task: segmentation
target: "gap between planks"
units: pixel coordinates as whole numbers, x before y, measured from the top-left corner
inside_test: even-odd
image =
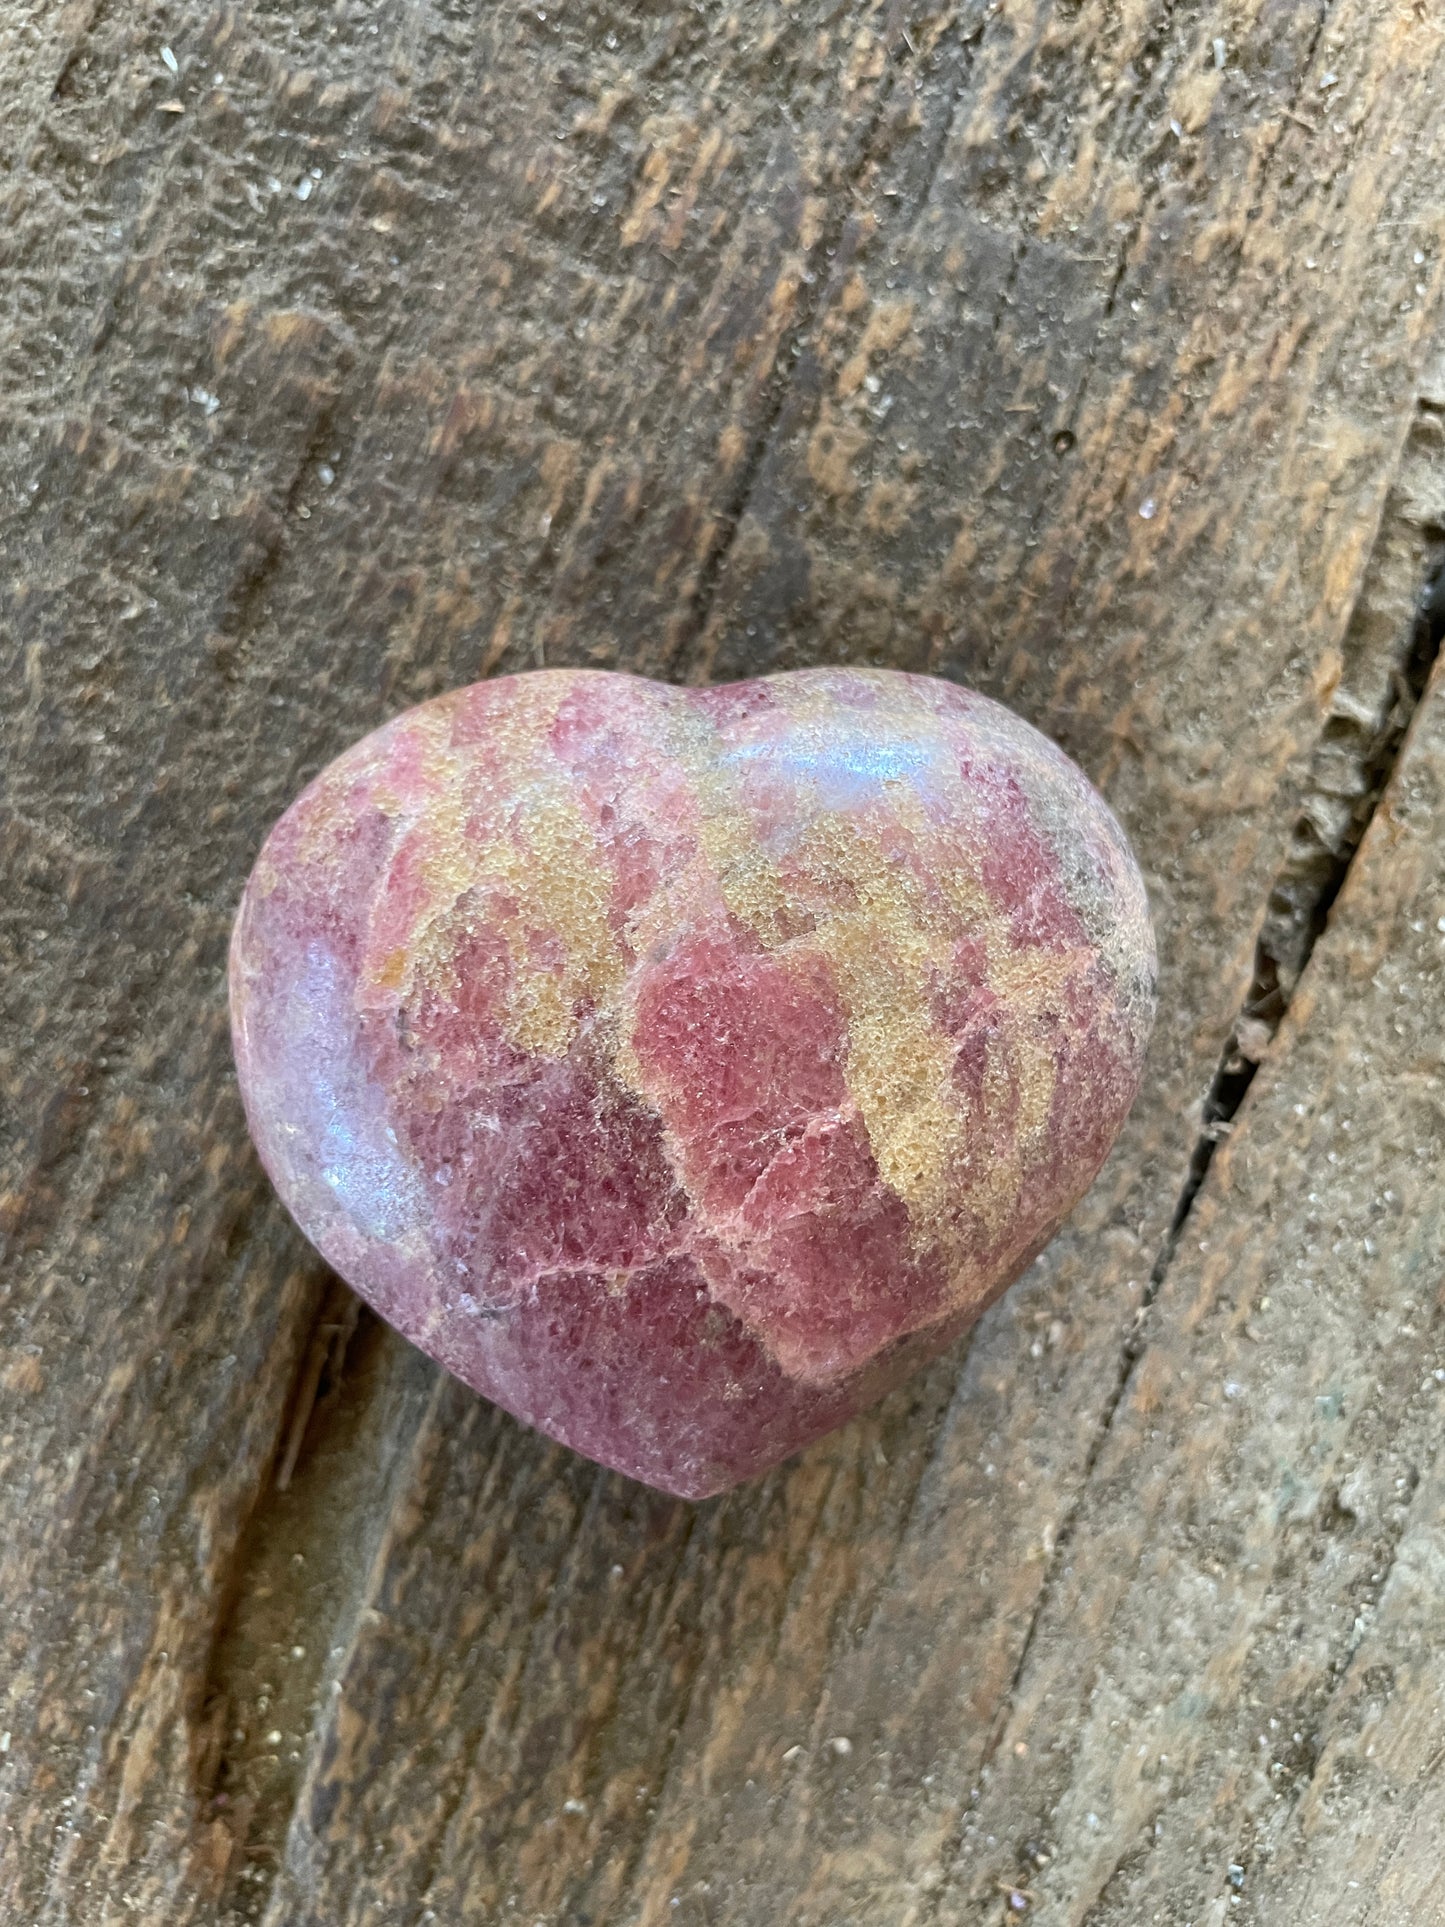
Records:
[[[1413,615],[1397,632],[1395,649],[1383,664],[1364,662],[1357,668],[1382,670],[1373,706],[1348,687],[1348,672],[1332,698],[1309,768],[1288,854],[1269,890],[1260,923],[1253,974],[1202,1104],[1201,1124],[1171,1218],[1121,1355],[1118,1372],[1089,1445],[1081,1478],[1061,1525],[1007,1691],[1002,1697],[979,1770],[985,1775],[1002,1740],[1095,1470],[1146,1345],[1147,1321],[1203,1187],[1218,1143],[1228,1135],[1264,1057],[1286,1014],[1404,749],[1409,729],[1445,645],[1445,525],[1411,517],[1405,476],[1411,462],[1437,462],[1445,405],[1422,395],[1415,404],[1405,455],[1385,508],[1346,633],[1357,631],[1373,601],[1402,593],[1413,601]],[[1323,835],[1313,809],[1321,795],[1338,793],[1339,774],[1327,775],[1331,761],[1344,761],[1357,775],[1357,797],[1333,837]],[[940,1862],[945,1869],[956,1859],[963,1832],[960,1824]],[[932,1923],[948,1895],[946,1885],[937,1890],[925,1922]]]

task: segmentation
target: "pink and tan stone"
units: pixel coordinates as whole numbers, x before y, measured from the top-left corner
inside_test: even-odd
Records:
[[[532,1425],[597,1460],[670,1492],[702,1497],[766,1469],[876,1399],[967,1327],[1043,1247],[1097,1172],[1133,1099],[1153,1011],[1154,954],[1144,890],[1121,830],[1083,774],[1037,732],[990,700],[932,678],[838,668],[689,690],[611,673],[537,672],[472,686],[404,713],[326,768],[272,830],[246,888],[230,954],[234,1046],[252,1135],[283,1200],[317,1248],[385,1318],[467,1383]]]

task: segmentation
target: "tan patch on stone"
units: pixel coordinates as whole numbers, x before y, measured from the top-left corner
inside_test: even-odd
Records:
[[[726,908],[770,951],[825,958],[845,1009],[848,1041],[845,1077],[883,1180],[903,1201],[919,1243],[950,1245],[961,1204],[993,1231],[1003,1231],[1015,1212],[1026,1168],[1043,1144],[1054,1090],[1053,1057],[1030,1037],[1034,1023],[1058,1001],[1068,977],[1090,957],[1017,950],[1005,915],[993,904],[975,871],[960,859],[929,880],[893,864],[845,813],[821,815],[807,827],[792,859],[821,887],[809,898],[816,924],[800,933],[796,899],[757,840],[751,815],[737,794],[714,729],[695,710],[683,708],[669,720],[669,749],[684,765],[699,812],[696,834]],[[953,1077],[956,1046],[929,1013],[933,983],[951,968],[955,944],[967,933],[984,941],[988,981],[1005,1002],[1008,1037],[993,1042],[986,1070],[986,1094],[1003,1103],[1017,1089],[1018,1117],[1006,1155],[970,1159],[979,1124]],[[781,682],[773,686],[801,738],[837,727],[827,699]],[[892,809],[921,847],[931,834],[906,785],[896,786]],[[617,1068],[637,1090],[635,1058],[624,1044]],[[669,907],[653,904],[646,915],[664,933],[673,919]],[[909,722],[916,734],[935,727],[922,705]],[[959,1251],[956,1285],[961,1297],[970,1287]]]
[[[365,965],[358,994],[406,1001],[420,978],[433,978],[446,970],[453,945],[452,917],[464,895],[480,886],[494,886],[497,901],[508,906],[496,919],[513,961],[502,1024],[510,1042],[525,1052],[554,1057],[566,1054],[575,1033],[581,1004],[603,1001],[625,971],[626,959],[609,926],[610,871],[564,777],[549,773],[545,741],[572,683],[569,675],[526,678],[509,706],[498,711],[488,746],[499,757],[494,792],[503,798],[529,793],[526,810],[501,809],[484,835],[472,826],[477,799],[466,784],[471,752],[451,742],[452,711],[444,705],[416,717],[413,728],[425,728],[428,739],[420,784],[428,798],[429,836],[422,871],[422,902],[403,947]],[[538,961],[532,949],[538,935],[559,940],[560,967]],[[404,813],[414,807],[395,794],[391,804]]]

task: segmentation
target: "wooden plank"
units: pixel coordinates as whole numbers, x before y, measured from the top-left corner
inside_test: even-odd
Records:
[[[1418,1464],[1409,1464],[1404,1477],[1419,1476],[1392,1561],[1380,1579],[1369,1574],[1370,1593],[1350,1630],[1352,1649],[1337,1677],[1320,1732],[1313,1774],[1271,1862],[1256,1885],[1257,1904],[1294,1908],[1299,1919],[1323,1922],[1438,1920],[1445,1911],[1442,1847],[1445,1819],[1440,1770],[1445,1694],[1437,1643],[1445,1506],[1439,1455],[1427,1440]],[[1369,1489],[1372,1464],[1348,1495]]]
[[[1381,316],[1309,296],[1315,339],[1305,373],[1278,352],[1277,310],[1253,292],[1261,275],[1296,309],[1314,256],[1337,257],[1336,201],[1320,186],[1295,214],[1296,265],[1269,209],[1170,323],[1194,240],[1167,207],[1132,244],[1104,337],[1073,357],[1074,380],[1114,386],[1074,402],[1075,444],[1096,467],[1036,510],[1057,555],[1091,547],[1091,594],[1053,651],[1020,680],[1013,650],[1049,641],[1033,613],[996,606],[997,652],[963,656],[969,673],[1021,698],[1106,777],[1129,813],[1161,902],[1171,974],[1155,1083],[1094,1210],[973,1347],[954,1399],[949,1375],[815,1456],[753,1506],[735,1502],[688,1531],[681,1582],[669,1556],[638,1579],[576,1662],[599,1698],[587,1717],[550,1661],[506,1696],[503,1727],[486,1671],[443,1671],[383,1738],[365,1712],[376,1688],[437,1623],[489,1610],[461,1581],[450,1594],[433,1563],[463,1489],[483,1478],[483,1455],[443,1488],[426,1479],[378,1577],[385,1614],[349,1655],[340,1704],[350,1744],[320,1755],[301,1806],[272,1920],[317,1894],[345,1920],[427,1905],[440,1917],[517,1902],[547,1918],[670,1919],[675,1898],[701,1918],[903,1918],[937,1888],[974,1775],[988,1755],[1056,1540],[1115,1380],[1115,1363],[1188,1155],[1186,1101],[1204,1086],[1242,996],[1247,956],[1283,837],[1261,834],[1269,800],[1344,668],[1350,590],[1326,579],[1341,546],[1327,529],[1311,564],[1294,564],[1294,530],[1334,499],[1320,484],[1320,447],[1353,465],[1329,477],[1352,516],[1343,581],[1355,581],[1378,516],[1352,490],[1384,479],[1398,419],[1386,397],[1379,441],[1353,358],[1389,338]],[[958,526],[988,509],[998,479],[973,467],[990,446],[1028,462],[1004,415],[1016,392],[996,371],[1049,346],[1047,318],[1079,314],[1082,271],[1069,261],[1033,293],[1016,347],[1008,318],[944,316],[937,341],[959,340],[982,423],[957,454],[927,441],[917,494],[947,500],[933,521],[907,516],[895,543],[900,580],[933,548],[935,575],[914,592],[875,591],[889,533],[863,506],[850,528],[834,495],[805,561],[776,560],[790,500],[817,496],[837,445],[817,451],[806,372],[788,401],[754,495],[765,543],[744,523],[718,592],[735,648],[713,668],[801,658],[766,646],[774,596],[831,569],[841,588],[802,611],[812,646],[929,664],[923,641]],[[1162,393],[1182,390],[1181,365],[1196,377],[1150,466],[1202,472],[1205,513],[1177,516],[1162,532],[1128,495],[1139,414]],[[369,1869],[355,1843],[374,1838],[419,1772],[396,1733],[444,1726],[460,1736],[405,1868]],[[1205,172],[1245,134],[1259,166],[1222,174],[1252,201],[1270,159],[1293,181],[1302,166],[1277,92],[1259,91],[1254,124],[1219,126]],[[607,1507],[594,1528],[577,1501],[578,1561],[600,1579],[609,1546],[631,1576],[631,1541]],[[1018,252],[975,220],[982,290],[999,300]],[[1198,336],[1216,304],[1243,317],[1233,355],[1202,356]],[[659,1615],[692,1650],[658,1664],[647,1642]],[[819,348],[853,301],[849,263],[818,328]],[[870,322],[866,305],[831,352],[840,379]],[[1386,699],[1390,658],[1351,663],[1376,703]],[[921,441],[937,395],[925,388],[900,439]],[[552,1599],[554,1565],[541,1556],[523,1597]],[[904,390],[916,327],[889,346]],[[513,1651],[510,1601],[484,1645]],[[1092,311],[1103,321],[1117,264],[1105,260]],[[992,98],[985,39],[970,85]],[[1076,1310],[1083,1278],[1100,1308],[1093,1327]],[[789,438],[804,452],[769,498],[769,475],[786,469]],[[659,1736],[640,1759],[632,1710]],[[1086,675],[1102,691],[1093,717],[1077,695]],[[646,1825],[623,1817],[641,1782]],[[998,522],[982,551],[1005,568]],[[994,1490],[1028,1494],[1022,1510],[1005,1510]],[[865,460],[889,445],[869,428]],[[1048,365],[1030,410],[1043,414]],[[859,630],[881,608],[882,636]]]
[[[757,9],[747,23],[666,9],[618,23],[496,12],[469,26],[414,8],[376,23],[257,9],[218,12],[201,28],[162,8],[102,11],[77,51],[69,13],[39,21],[0,85],[10,154],[0,287],[4,638],[15,707],[6,717],[5,850],[19,887],[6,901],[5,1420],[4,1664],[0,1913],[29,1920],[206,1914],[241,1841],[285,1816],[291,1759],[228,1795],[224,1753],[265,1739],[287,1703],[320,1690],[328,1615],[359,1590],[417,1388],[412,1360],[387,1346],[350,1392],[380,1432],[274,1500],[270,1480],[327,1303],[323,1276],[271,1201],[246,1144],[229,1068],[221,971],[235,890],[265,825],[308,770],[406,696],[498,665],[513,607],[533,615],[570,554],[588,586],[627,577],[637,556],[604,562],[634,510],[617,443],[715,475],[719,442],[748,436],[814,238],[816,185],[842,169],[888,68],[881,9],[795,31],[785,9]],[[307,1633],[275,1651],[269,1601],[283,1586]],[[785,96],[816,132],[802,153],[775,103]],[[779,91],[767,114],[749,105],[758,73]],[[250,1739],[231,1741],[242,1698]]]
[[[1439,1704],[1440,1412],[1445,1380],[1440,1313],[1445,1237],[1438,1178],[1445,1149],[1445,1070],[1439,1025],[1445,949],[1445,668],[1436,681],[1271,1055],[1214,1167],[1151,1315],[1150,1335],[1077,1517],[1066,1564],[1041,1615],[989,1779],[970,1810],[941,1920],[976,1919],[1001,1874],[1038,1892],[1041,1918],[1073,1922],[1149,1919],[1165,1905],[1195,1920],[1227,1919],[1237,1890],[1261,1919],[1384,1921],[1439,1918]],[[1047,1843],[1048,1864],[1031,1875],[1013,1863],[1014,1842],[1030,1834]]]
[[[1176,5],[1166,19],[1094,5],[843,9],[811,3],[725,14],[662,6],[615,21],[566,5],[459,20],[417,5],[387,21],[247,7],[196,30],[163,11],[45,19],[7,101],[0,482],[17,503],[0,571],[15,709],[5,761],[8,992],[6,1222],[18,1250],[5,1290],[4,1594],[0,1902],[22,1920],[451,1918],[908,1920],[953,1905],[973,1875],[953,1854],[974,1785],[1056,1625],[1059,1535],[1079,1545],[1077,1501],[1196,1134],[1197,1107],[1250,976],[1250,953],[1326,707],[1341,674],[1378,710],[1401,644],[1348,629],[1438,305],[1440,28],[1406,8]],[[753,1493],[686,1509],[594,1473],[466,1399],[364,1321],[338,1391],[325,1282],[268,1199],[240,1135],[217,992],[227,915],[259,831],[316,763],[398,704],[487,670],[558,659],[723,674],[826,655],[939,667],[1003,694],[1055,733],[1106,783],[1143,850],[1169,970],[1148,1098],[1079,1222],[958,1359]],[[270,1484],[313,1377],[325,1408],[286,1495]]]

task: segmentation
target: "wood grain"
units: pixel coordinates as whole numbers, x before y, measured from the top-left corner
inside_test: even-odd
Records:
[[[195,21],[166,6],[24,9],[0,31],[0,641],[6,653],[0,1335],[0,1913],[23,1923],[837,1922],[1445,1919],[1432,1593],[1441,1554],[1436,1430],[1442,725],[1434,690],[1395,760],[1423,658],[1412,609],[1445,529],[1439,340],[1445,36],[1433,10],[1385,0],[715,7],[280,9],[257,2]],[[699,679],[828,659],[890,662],[960,677],[1010,701],[1081,759],[1126,819],[1151,883],[1166,979],[1147,1088],[1108,1170],[1061,1239],[952,1359],[758,1488],[690,1508],[596,1471],[489,1411],[348,1305],[271,1200],[247,1145],[227,1061],[221,970],[230,911],[263,828],[319,763],[398,706],[482,673],[580,661]],[[1287,961],[1266,1063],[1205,1174],[1201,1110],[1252,996],[1261,929]],[[1191,1170],[1204,1180],[1175,1247],[1170,1228]],[[1345,870],[1326,936],[1293,980]]]

